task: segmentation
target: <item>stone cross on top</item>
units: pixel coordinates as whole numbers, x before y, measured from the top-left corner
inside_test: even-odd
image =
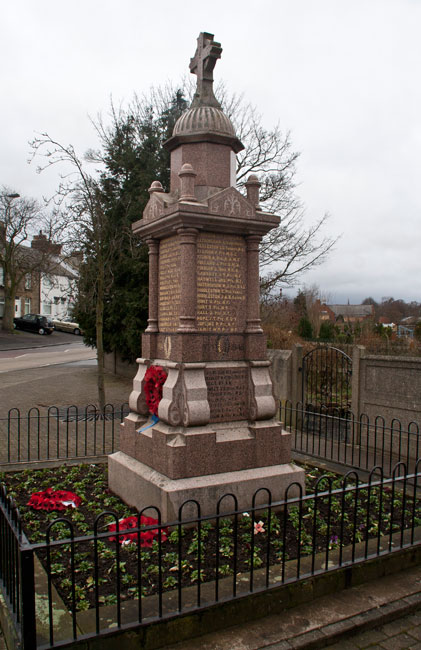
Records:
[[[206,106],[213,106],[220,109],[220,105],[215,96],[213,90],[213,70],[217,61],[221,56],[222,49],[220,43],[213,41],[214,35],[205,32],[201,32],[197,40],[198,43],[195,55],[190,61],[190,72],[197,75],[197,87],[191,107]]]

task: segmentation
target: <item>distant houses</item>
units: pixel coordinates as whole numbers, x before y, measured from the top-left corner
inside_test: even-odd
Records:
[[[356,324],[360,325],[365,322],[371,322],[375,325],[387,328],[399,338],[406,338],[413,339],[416,326],[421,322],[421,317],[409,316],[404,318],[397,324],[393,322],[386,316],[379,316],[376,320],[374,304],[368,304],[355,305],[347,304],[343,305],[337,304],[320,304],[319,306],[319,317],[321,321],[329,321],[341,329],[347,326],[350,330],[354,330]]]
[[[410,316],[401,320],[397,327],[397,334],[400,339],[404,337],[412,339],[414,338],[415,329],[417,324],[421,322],[421,317]]]
[[[30,313],[36,313],[60,319],[70,318],[75,301],[78,269],[81,260],[79,253],[69,257],[62,256],[62,245],[52,243],[42,232],[34,236],[30,247],[22,247],[22,259],[26,261],[31,258],[31,268],[37,267],[35,263],[37,257],[48,260],[48,266],[42,271],[38,270],[29,272],[25,274],[16,291],[14,316],[18,317]],[[0,264],[0,319],[3,315],[4,307],[4,271]]]
[[[369,320],[374,321],[374,306],[370,304],[353,305],[349,304],[342,305],[338,304],[333,304],[329,305],[325,304],[320,304],[320,320],[329,321],[337,325],[350,325],[351,327],[356,324]]]

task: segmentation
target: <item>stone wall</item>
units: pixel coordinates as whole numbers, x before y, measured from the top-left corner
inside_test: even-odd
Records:
[[[352,411],[357,419],[364,412],[373,423],[377,415],[383,416],[388,426],[395,417],[400,420],[404,429],[411,422],[421,423],[421,357],[376,355],[368,354],[364,346],[354,346],[353,353],[352,382]],[[295,344],[291,350],[268,350],[268,355],[272,363],[272,374],[275,398],[280,401],[290,400],[293,404],[302,401],[302,368],[303,347]]]
[[[302,375],[301,371],[303,354],[303,347],[298,344],[293,346],[291,350],[268,350],[268,357],[272,364],[271,371],[275,401],[284,403],[287,400],[295,404],[302,401]]]
[[[389,424],[393,418],[399,419],[405,429],[412,420],[421,424],[421,357],[409,357],[378,355],[367,354],[366,349],[362,346],[355,346],[353,356],[352,411],[356,416],[362,413],[367,414],[373,423],[376,416],[381,415]]]

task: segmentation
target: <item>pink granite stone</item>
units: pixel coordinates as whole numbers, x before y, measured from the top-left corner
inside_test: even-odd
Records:
[[[242,147],[228,118],[213,95],[213,66],[223,50],[210,33],[201,33],[191,70],[198,75],[198,86],[191,108],[177,120],[172,137],[165,144],[171,153],[171,188],[167,194],[157,180],[150,186],[150,198],[141,220],[133,224],[133,230],[149,245],[149,311],[148,328],[142,336],[142,355],[130,399],[131,412],[122,425],[121,453],[110,457],[110,487],[128,502],[142,508],[153,496],[169,516],[174,513],[181,498],[203,498],[210,509],[212,499],[233,487],[247,504],[253,488],[277,485],[275,476],[283,476],[284,486],[289,479],[305,484],[303,472],[292,466],[290,436],[274,418],[277,408],[274,396],[265,338],[260,323],[259,246],[262,238],[279,224],[279,218],[259,209],[259,179],[252,174],[246,183],[247,197],[235,189],[235,155]],[[168,374],[158,412],[159,422],[144,429],[148,415],[143,393],[143,374],[150,364],[163,366]]]
[[[252,503],[252,495],[263,486],[271,492],[272,502],[284,500],[287,487],[292,483],[303,484],[303,471],[291,463],[259,468],[174,480],[121,452],[109,456],[108,466],[109,470],[109,486],[112,492],[120,496],[130,505],[139,510],[153,505],[160,509],[163,523],[170,523],[178,520],[180,505],[193,498],[201,504],[201,516],[215,515],[216,504],[221,497],[228,494],[234,494],[238,501],[239,510],[250,510]],[[184,507],[181,514],[184,520],[197,516],[197,509]],[[263,505],[269,500],[266,492],[260,491],[255,501],[256,505]],[[231,511],[233,507],[232,499],[225,499],[221,512]],[[299,495],[297,486],[289,491],[289,499]]]
[[[208,187],[213,188],[213,191],[231,186],[231,157],[230,148],[224,145],[207,142],[200,143],[184,144],[171,152],[171,192],[175,192],[180,191],[181,187],[179,174],[185,163],[190,164],[196,173],[195,186],[197,192],[196,196],[201,200],[203,197],[202,187]]]

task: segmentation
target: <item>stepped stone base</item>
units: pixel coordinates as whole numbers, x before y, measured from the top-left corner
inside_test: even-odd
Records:
[[[160,510],[163,523],[178,520],[180,506],[189,499],[196,499],[201,505],[201,515],[211,515],[215,513],[218,499],[229,492],[237,497],[239,509],[247,510],[251,507],[253,494],[260,488],[268,488],[271,492],[273,501],[282,500],[285,496],[285,490],[292,482],[298,482],[304,488],[304,471],[292,463],[198,476],[190,478],[171,479],[121,451],[113,454],[108,458],[109,476],[109,488],[129,505],[134,507],[139,511],[148,506],[157,506]],[[232,497],[227,497],[221,505],[221,512],[228,512],[234,510],[234,503]],[[197,516],[197,508],[190,504],[183,509],[183,519]],[[261,491],[256,499],[256,504],[267,503],[268,497],[266,491]],[[289,498],[297,494],[299,488],[295,487],[289,492]],[[154,516],[153,510],[149,515]]]
[[[252,423],[244,421],[217,423],[194,427],[173,427],[161,421],[154,425],[151,420],[141,420],[133,413],[125,418],[120,433],[120,450],[130,456],[173,480],[224,472],[230,472],[291,462],[291,434],[283,429],[281,423],[271,420],[259,421]]]

